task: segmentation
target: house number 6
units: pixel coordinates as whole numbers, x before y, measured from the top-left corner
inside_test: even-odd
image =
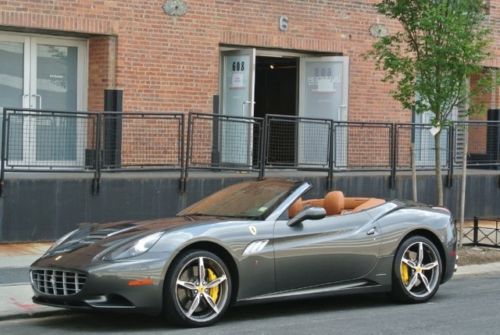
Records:
[[[288,17],[283,15],[279,17],[279,27],[280,31],[287,31],[288,27]]]

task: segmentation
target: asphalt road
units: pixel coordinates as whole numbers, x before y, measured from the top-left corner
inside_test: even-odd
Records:
[[[174,328],[159,318],[131,315],[121,315],[105,313],[69,313],[45,318],[17,320],[0,322],[0,334],[18,334],[29,335],[78,333],[91,334],[211,334],[309,334],[408,334],[500,334],[500,282],[497,275],[487,275],[456,278],[443,286],[431,302],[415,305],[406,305],[394,304],[385,294],[329,298],[281,303],[237,307],[230,310],[221,323],[205,329],[184,329]]]

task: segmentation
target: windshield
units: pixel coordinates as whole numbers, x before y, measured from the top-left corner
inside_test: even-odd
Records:
[[[265,180],[263,181],[253,181],[240,183],[233,185],[213,194],[178,213],[178,216],[200,215],[215,216],[250,218],[258,219],[266,216],[292,191],[301,183],[287,180]]]

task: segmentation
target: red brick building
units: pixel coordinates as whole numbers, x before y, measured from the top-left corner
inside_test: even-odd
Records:
[[[411,111],[404,111],[389,95],[390,87],[380,81],[382,73],[375,70],[373,62],[363,57],[381,32],[398,30],[397,24],[378,14],[372,5],[378,0],[287,1],[283,0],[199,0],[169,1],[62,0],[56,1],[0,0],[0,106],[66,110],[103,111],[104,89],[123,89],[123,111],[187,111],[212,112],[214,96],[219,96],[219,113],[232,115],[261,116],[272,114],[315,116],[354,121],[412,122]],[[492,28],[494,41],[492,58],[485,66],[500,68],[500,0],[491,0],[489,4],[488,22]],[[499,108],[499,90],[489,97],[491,108]],[[126,159],[127,147],[124,143],[124,154]]]

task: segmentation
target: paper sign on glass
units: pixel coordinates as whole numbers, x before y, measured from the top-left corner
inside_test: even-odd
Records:
[[[325,93],[334,93],[335,91],[334,87],[334,83],[331,77],[327,77],[329,78],[319,78],[317,82],[317,88],[316,92]]]
[[[236,72],[232,74],[232,78],[230,87],[233,88],[244,88],[244,82],[243,77],[244,79],[243,73],[239,72]]]

